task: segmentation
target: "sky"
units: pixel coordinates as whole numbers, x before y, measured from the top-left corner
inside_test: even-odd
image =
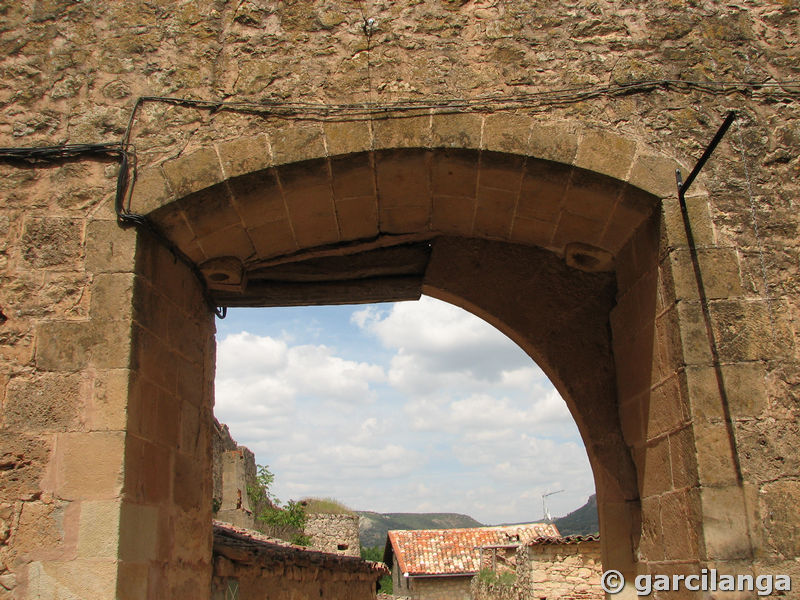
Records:
[[[217,321],[216,418],[228,425],[235,440],[255,452],[257,464],[267,465],[276,477],[271,491],[282,501],[312,497],[335,498],[352,509],[382,512],[455,512],[469,515],[485,524],[533,521],[542,519],[542,493],[565,490],[546,499],[549,512],[559,517],[581,506],[595,490],[583,442],[564,402],[545,375],[517,345],[488,323],[455,306],[424,296],[419,301],[368,305],[285,308],[229,309],[227,319]]]

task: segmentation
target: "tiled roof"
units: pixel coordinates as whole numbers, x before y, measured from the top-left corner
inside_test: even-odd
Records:
[[[411,575],[442,575],[473,574],[479,570],[479,547],[524,544],[540,537],[560,537],[556,525],[544,523],[533,523],[520,525],[455,529],[427,530],[396,530],[387,532],[391,550],[397,558],[401,572]]]
[[[599,535],[595,534],[588,534],[584,535],[573,535],[561,537],[551,537],[547,536],[539,537],[530,541],[525,545],[560,545],[599,541]]]
[[[213,547],[215,555],[221,555],[233,561],[248,564],[260,564],[285,563],[300,567],[323,567],[348,572],[368,573],[374,576],[376,580],[389,572],[385,565],[356,557],[321,551],[291,544],[285,541],[269,537],[259,532],[239,527],[219,521],[213,520]]]

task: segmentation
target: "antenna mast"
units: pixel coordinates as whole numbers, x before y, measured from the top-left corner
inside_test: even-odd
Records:
[[[563,488],[562,490],[555,491],[542,494],[543,512],[543,517],[546,522],[552,522],[552,517],[547,508],[546,502],[546,498],[559,493],[564,492]]]

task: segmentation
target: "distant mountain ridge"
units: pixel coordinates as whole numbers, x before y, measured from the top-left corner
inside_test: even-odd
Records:
[[[380,513],[368,511],[356,511],[359,516],[359,528],[361,545],[367,547],[384,546],[389,530],[444,529],[481,527],[486,526],[467,515],[455,513]],[[580,535],[597,533],[599,529],[596,495],[591,495],[586,504],[565,516],[555,519],[554,522],[562,535]]]
[[[599,523],[596,494],[592,494],[583,506],[571,512],[566,516],[555,519],[554,522],[562,536],[594,534],[599,532]]]
[[[361,545],[366,547],[383,546],[389,530],[449,529],[454,528],[470,528],[484,526],[479,522],[466,515],[454,513],[379,513],[367,511],[358,511]]]

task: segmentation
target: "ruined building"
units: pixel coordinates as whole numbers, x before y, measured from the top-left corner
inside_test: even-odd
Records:
[[[596,481],[603,566],[623,574],[693,572],[712,564],[720,571],[800,574],[800,460],[798,332],[799,31],[797,3],[748,0],[734,4],[594,1],[368,0],[189,2],[31,0],[3,3],[0,15],[0,595],[13,598],[209,599],[212,573],[212,424],[215,311],[227,306],[272,306],[410,299],[425,293],[470,310],[506,333],[540,365],[566,400],[583,438]],[[676,169],[685,181],[730,110],[736,115],[698,176],[678,194]]]

